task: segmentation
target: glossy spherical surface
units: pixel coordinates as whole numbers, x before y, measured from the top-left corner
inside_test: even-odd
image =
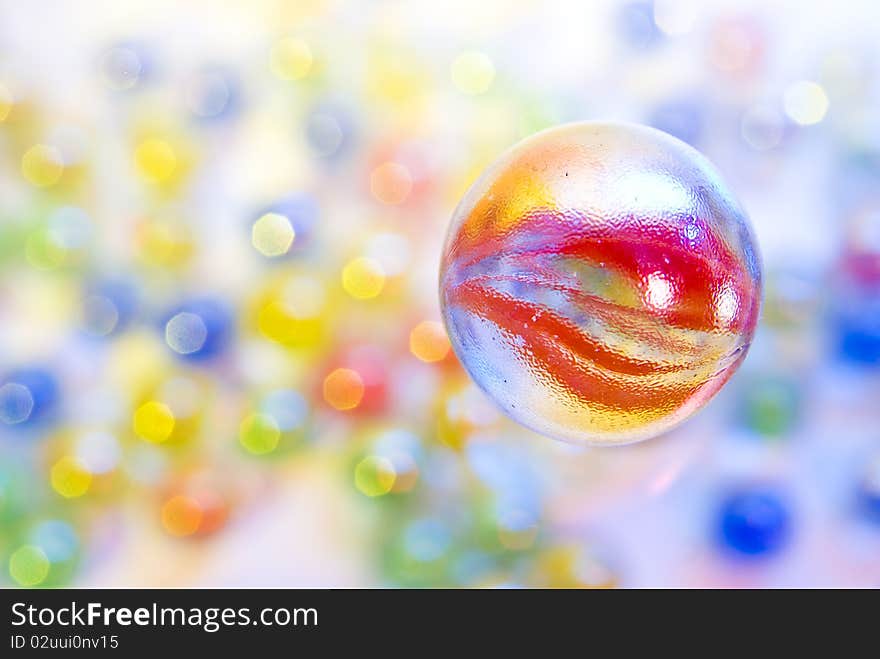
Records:
[[[761,300],[760,259],[747,218],[708,161],[695,150],[665,133],[637,125],[585,122],[550,129],[522,141],[496,161],[468,190],[455,212],[443,254],[440,276],[441,307],[452,345],[471,377],[513,419],[542,434],[575,443],[612,444],[641,440],[662,433],[698,410],[717,392],[742,362],[754,332]]]

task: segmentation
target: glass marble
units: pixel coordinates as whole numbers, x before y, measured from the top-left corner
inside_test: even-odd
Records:
[[[782,549],[788,541],[792,525],[791,514],[782,496],[773,491],[759,488],[749,488],[731,493],[721,504],[718,515],[719,534],[722,546],[740,555],[757,557],[774,553]]]
[[[453,349],[474,381],[514,420],[544,435],[574,443],[604,445],[639,441],[667,431],[707,404],[742,363],[752,339],[760,310],[762,279],[758,247],[746,216],[711,164],[692,147],[656,129],[623,123],[583,122],[553,128],[521,141],[492,164],[469,189],[454,212],[440,267],[440,304]]]

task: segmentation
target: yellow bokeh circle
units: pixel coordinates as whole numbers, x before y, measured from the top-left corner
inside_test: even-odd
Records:
[[[270,68],[275,75],[283,80],[292,81],[299,80],[306,77],[311,71],[314,60],[310,45],[301,39],[292,37],[286,37],[279,40],[272,49],[270,60]]]
[[[75,498],[83,495],[88,491],[92,481],[92,475],[85,465],[79,460],[70,456],[65,456],[60,459],[52,466],[50,476],[51,485],[57,493],[66,498]]]
[[[359,491],[368,496],[373,497],[381,496],[392,491],[396,478],[396,474],[393,463],[386,458],[378,456],[368,456],[357,464],[354,475],[355,485]]]
[[[344,290],[354,298],[364,300],[377,297],[383,290],[386,279],[385,272],[381,264],[374,259],[367,257],[358,257],[348,262],[344,267],[342,273],[342,282]]]
[[[29,148],[22,157],[21,170],[24,177],[33,185],[39,187],[48,187],[58,182],[64,171],[62,157],[59,151],[53,147],[41,144]]]
[[[135,411],[133,419],[133,430],[140,438],[153,443],[162,443],[170,437],[174,429],[175,423],[174,414],[168,406],[158,401],[148,401],[142,405]]]

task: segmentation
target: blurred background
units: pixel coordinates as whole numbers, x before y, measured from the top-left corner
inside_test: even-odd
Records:
[[[880,572],[880,15],[874,3],[636,1],[616,2],[493,1],[64,2],[3,0],[0,7],[0,580],[2,586],[437,586],[560,587],[879,586]],[[556,123],[595,118],[648,123],[693,144],[713,161],[751,216],[765,260],[766,298],[758,336],[742,369],[707,409],[668,435],[628,447],[589,450],[544,439],[503,418],[463,373],[438,322],[437,271],[446,225],[461,194],[482,168],[519,139]]]

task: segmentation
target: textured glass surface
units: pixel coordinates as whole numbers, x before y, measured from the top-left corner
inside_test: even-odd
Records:
[[[557,127],[526,139],[504,154],[471,186],[455,212],[443,254],[440,277],[441,307],[453,347],[473,379],[511,418],[545,435],[577,443],[612,444],[641,440],[662,433],[699,409],[719,390],[746,356],[759,313],[761,294],[760,258],[747,218],[710,163],[693,148],[664,133],[638,125],[586,122]]]

